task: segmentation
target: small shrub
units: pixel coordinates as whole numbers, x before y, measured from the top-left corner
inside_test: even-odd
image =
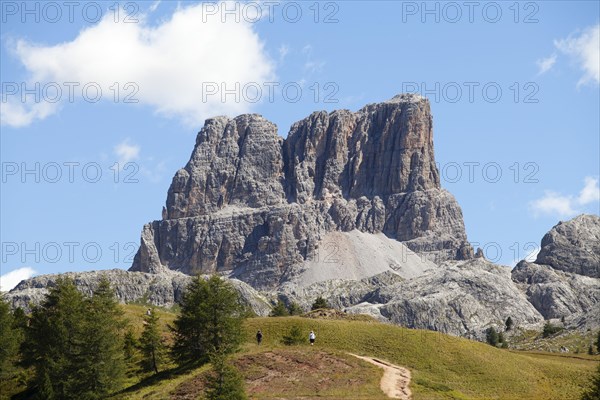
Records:
[[[544,338],[546,338],[550,336],[563,330],[563,328],[562,327],[553,325],[548,321],[544,326],[542,334]]]
[[[323,309],[327,309],[331,308],[329,304],[323,297],[319,296],[312,305],[311,310]]]
[[[288,316],[289,314],[288,310],[285,305],[283,301],[279,300],[275,307],[272,310],[270,314],[271,317],[277,317]]]
[[[507,331],[511,330],[514,325],[514,323],[511,317],[508,317],[505,323],[505,325],[506,331]]]
[[[503,333],[501,332],[499,333],[498,334],[498,343],[502,343],[501,344],[505,343],[506,340]]]
[[[291,302],[289,305],[288,309],[289,315],[295,316],[298,315],[302,315],[304,312],[302,308],[295,302]]]
[[[489,327],[486,331],[486,342],[491,345],[493,346],[497,346],[499,337],[497,332],[495,328],[493,327]]]
[[[298,345],[304,342],[305,338],[300,327],[297,325],[293,325],[287,334],[283,336],[283,341],[282,339],[283,344],[289,346],[294,345]]]
[[[592,377],[591,381],[588,387],[581,397],[581,400],[595,400],[600,399],[600,363],[597,368],[596,373]]]
[[[207,378],[207,385],[206,398],[209,400],[246,400],[247,396],[245,392],[243,378],[235,366],[222,354],[211,355],[211,362],[213,369]]]

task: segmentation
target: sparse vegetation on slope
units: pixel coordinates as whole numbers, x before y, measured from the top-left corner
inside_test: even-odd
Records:
[[[245,339],[241,353],[237,355],[234,362],[244,377],[249,398],[292,398],[296,396],[338,398],[383,399],[379,386],[381,371],[357,360],[357,373],[347,373],[317,359],[339,359],[348,364],[347,352],[375,357],[410,369],[413,379],[410,386],[415,400],[426,399],[487,399],[491,398],[512,399],[579,399],[588,385],[600,358],[596,356],[522,352],[500,349],[484,344],[429,331],[413,330],[371,321],[334,320],[294,317],[277,318],[250,318],[244,323]],[[141,384],[117,398],[154,400],[197,398],[184,396],[201,392],[202,383],[209,368],[205,366],[197,369],[178,371]],[[283,337],[290,332],[292,325],[307,335],[310,330],[316,331],[318,342],[313,348],[305,344],[292,348],[283,345]],[[366,378],[355,386],[343,385],[323,391],[328,380],[352,382],[358,376]],[[256,346],[255,334],[259,328],[264,334],[262,346]],[[138,314],[145,310],[138,307]],[[303,367],[310,368],[310,372],[306,372]]]

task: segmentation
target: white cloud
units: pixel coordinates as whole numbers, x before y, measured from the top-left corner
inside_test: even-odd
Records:
[[[581,212],[580,207],[596,202],[600,201],[600,191],[598,178],[586,177],[584,180],[584,186],[578,196],[569,195],[565,195],[551,191],[546,191],[543,197],[530,203],[530,207],[536,217],[541,214],[556,215],[560,217],[569,217]]]
[[[118,158],[119,165],[122,166],[127,163],[139,158],[140,150],[140,145],[131,144],[129,139],[125,139],[125,140],[118,144],[114,148],[114,153]]]
[[[14,127],[21,127],[29,125],[32,122],[36,120],[41,120],[56,112],[59,108],[57,104],[44,101],[42,101],[28,105],[15,98],[7,96],[6,102],[2,102],[2,106],[0,108],[0,117],[1,125],[6,125]]]
[[[223,19],[221,13],[210,15],[205,9],[209,3],[178,7],[169,19],[151,27],[143,15],[139,19],[139,23],[115,23],[109,13],[97,24],[81,31],[76,38],[71,41],[49,46],[36,45],[24,39],[16,41],[11,50],[29,73],[29,82],[56,82],[60,85],[65,82],[77,82],[81,84],[75,91],[81,99],[81,89],[86,83],[95,82],[101,86],[103,100],[113,101],[115,81],[121,89],[120,104],[124,95],[133,92],[135,87],[125,90],[124,85],[132,81],[140,90],[132,97],[164,116],[180,118],[186,125],[197,126],[210,116],[222,114],[233,115],[250,111],[252,104],[241,99],[235,102],[232,95],[222,102],[220,94],[203,96],[207,83],[216,83],[228,90],[252,82],[263,83],[275,80],[274,64],[267,54],[253,24],[244,20],[236,23],[234,15]],[[23,127],[36,119],[43,119],[57,109],[37,113],[35,104],[25,104],[21,108],[13,106],[3,111],[2,124]]]
[[[156,0],[151,4],[149,8],[149,12],[154,12],[158,7],[161,2],[161,0]]]
[[[278,51],[279,55],[279,62],[282,63],[289,52],[289,46],[285,44],[283,44],[279,47]]]
[[[554,43],[557,49],[571,58],[583,71],[583,75],[578,82],[578,86],[589,83],[593,83],[600,84],[600,24],[586,28],[578,37],[572,35],[565,39],[557,40]]]
[[[556,62],[557,58],[557,54],[552,54],[551,56],[537,60],[536,63],[538,67],[538,75],[541,75],[551,69]]]
[[[532,202],[531,206],[536,215],[543,214],[556,214],[562,217],[566,217],[571,216],[577,213],[572,207],[573,199],[571,196],[564,196],[558,193],[550,191],[546,191],[543,197]]]
[[[5,292],[9,291],[22,281],[31,277],[37,272],[30,267],[24,267],[9,272],[1,276],[0,277],[0,291]]]
[[[304,54],[306,58],[304,65],[304,70],[311,74],[317,72],[321,72],[324,66],[325,66],[325,62],[320,60],[315,60],[313,57],[313,46],[307,43],[302,49],[302,54]]]
[[[599,180],[591,177],[586,177],[584,181],[585,185],[581,191],[579,195],[577,200],[579,204],[584,205],[591,203],[600,201],[600,195]]]

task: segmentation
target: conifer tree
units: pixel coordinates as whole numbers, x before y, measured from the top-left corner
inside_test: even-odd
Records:
[[[83,393],[90,393],[91,398],[102,398],[120,387],[125,373],[125,366],[123,350],[123,339],[125,324],[121,307],[116,300],[114,291],[111,287],[109,281],[103,277],[100,281],[91,298],[87,302],[84,330],[88,336],[84,343],[84,354],[81,359],[82,367],[81,376],[83,385],[81,389]]]
[[[331,307],[330,306],[326,300],[323,297],[319,296],[312,305],[311,310],[324,309],[328,309]]]
[[[214,353],[227,354],[236,351],[242,339],[241,325],[245,314],[245,309],[240,302],[239,296],[233,286],[216,275],[207,280],[197,275],[185,290],[180,307],[181,311],[173,325],[174,341],[172,349],[173,356],[180,364],[190,362],[207,362],[209,354]]]
[[[134,332],[130,327],[125,331],[124,338],[123,348],[124,354],[124,359],[126,363],[130,369],[137,365],[139,361],[138,353],[139,341],[136,337]]]
[[[279,299],[276,305],[272,310],[270,314],[271,317],[277,317],[288,316],[289,314],[287,307],[286,307],[284,302],[280,300]]]
[[[5,301],[4,297],[0,294],[0,382],[12,378],[15,369],[14,365],[18,356],[19,348],[22,338],[22,333],[16,322],[14,315],[10,310],[9,304]]]
[[[153,371],[155,373],[159,373],[159,365],[161,365],[164,360],[165,350],[165,345],[158,326],[159,317],[155,310],[151,309],[149,313],[144,318],[144,326],[142,334],[139,341],[140,343],[140,348],[143,356],[140,364],[144,372]]]
[[[213,368],[212,372],[208,375],[206,397],[209,400],[247,400],[244,388],[244,382],[242,377],[233,364],[222,354],[214,354],[209,357]]]
[[[121,334],[124,324],[121,311],[107,280],[103,279],[91,298],[85,298],[77,289],[73,281],[67,278],[60,278],[50,291],[42,305],[33,309],[29,325],[26,331],[26,342],[23,348],[25,365],[34,365],[35,376],[31,383],[31,387],[38,397],[46,400],[61,399],[98,399],[106,397],[120,386],[124,371],[123,356],[123,346]]]
[[[497,332],[495,328],[493,327],[489,327],[486,331],[486,339],[487,343],[493,346],[497,346],[499,337]]]
[[[60,399],[79,399],[77,388],[79,378],[77,374],[81,359],[84,355],[83,350],[85,336],[84,327],[84,297],[76,288],[72,280],[65,278],[61,278],[56,281],[56,286],[51,288],[44,302],[38,307],[33,308],[29,326],[26,331],[23,355],[25,365],[33,365],[36,374],[30,384],[31,388],[37,393],[37,397],[47,400]]]
[[[291,302],[288,307],[289,315],[295,316],[298,315],[302,315],[304,312],[302,308],[295,302]]]
[[[507,331],[511,330],[514,324],[514,323],[511,317],[509,316],[506,321],[505,324],[506,331]]]

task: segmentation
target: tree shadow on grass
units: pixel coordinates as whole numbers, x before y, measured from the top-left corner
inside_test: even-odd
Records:
[[[177,378],[190,372],[207,364],[205,363],[195,362],[197,363],[190,363],[162,371],[157,374],[154,374],[143,379],[139,382],[131,386],[125,388],[113,394],[110,398],[117,399],[124,395],[132,393],[147,387],[153,386],[160,382]]]

